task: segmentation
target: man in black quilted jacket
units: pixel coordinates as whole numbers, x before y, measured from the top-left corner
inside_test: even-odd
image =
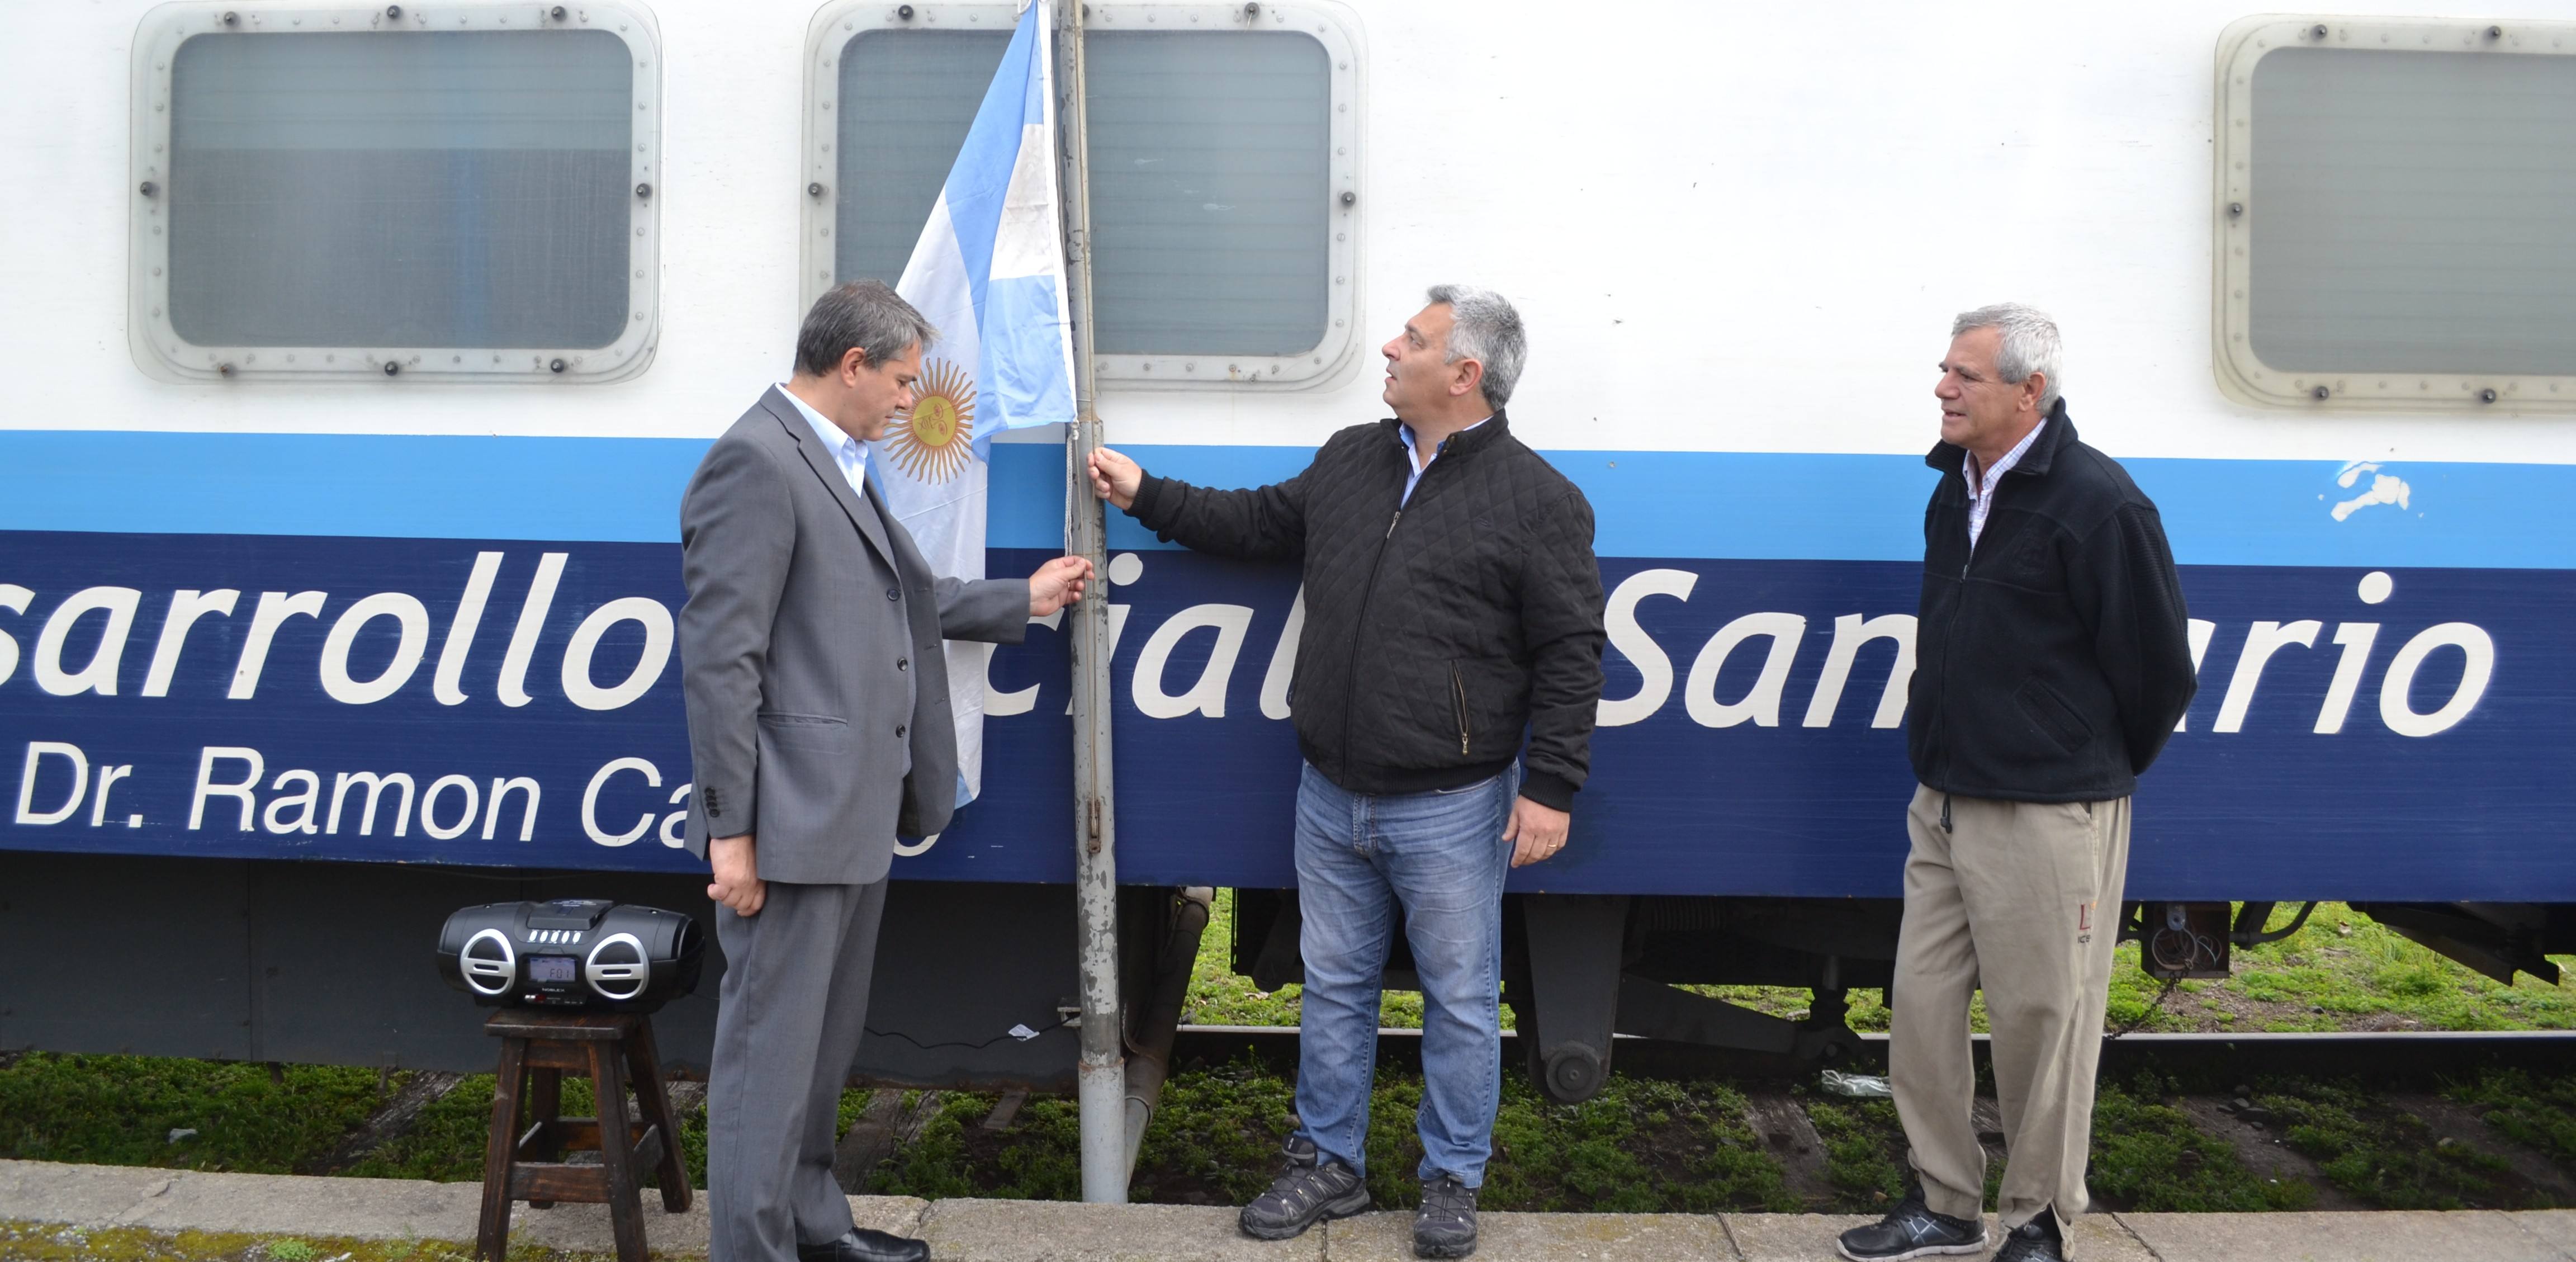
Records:
[[[1383,395],[1394,417],[1336,433],[1301,474],[1266,488],[1220,491],[1153,476],[1106,448],[1091,461],[1095,490],[1164,539],[1221,556],[1301,563],[1307,613],[1289,699],[1304,758],[1295,840],[1305,974],[1295,1132],[1282,1175],[1241,1213],[1246,1233],[1274,1240],[1370,1207],[1362,1172],[1383,970],[1398,901],[1424,994],[1421,1204],[1414,1226],[1418,1256],[1464,1257],[1476,1248],[1475,1207],[1498,1105],[1501,894],[1508,868],[1547,860],[1565,845],[1573,796],[1586,780],[1606,633],[1591,510],[1581,491],[1512,435],[1503,410],[1527,353],[1520,316],[1498,293],[1445,284],[1381,351],[1388,362]]]

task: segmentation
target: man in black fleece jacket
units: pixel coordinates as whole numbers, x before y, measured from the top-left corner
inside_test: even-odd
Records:
[[[1918,787],[1909,811],[1904,911],[1892,995],[1890,1075],[1915,1177],[1906,1198],[1882,1222],[1843,1233],[1839,1251],[1860,1262],[1982,1251],[1985,1156],[1969,1117],[1975,1086],[1968,1031],[1971,993],[1985,992],[1997,1095],[2009,1157],[1997,1202],[2006,1237],[1997,1262],[2061,1262],[2066,1224],[2089,1204],[2084,1178],[2108,973],[2117,936],[2136,778],[2161,751],[2196,691],[2183,598],[2156,508],[2115,461],[2080,441],[2059,393],[2059,336],[2054,322],[2031,308],[2008,303],[1959,315],[1937,387],[1942,439],[1926,460],[1942,474],[1925,512],[1926,553],[1907,739]]]
[[[1106,448],[1092,462],[1095,490],[1163,538],[1223,556],[1302,563],[1306,614],[1289,698],[1304,760],[1295,840],[1305,969],[1297,1130],[1281,1177],[1241,1214],[1246,1233],[1273,1240],[1369,1207],[1362,1169],[1391,901],[1400,901],[1424,997],[1423,1201],[1414,1228],[1420,1257],[1463,1257],[1475,1247],[1475,1206],[1499,1099],[1500,900],[1508,867],[1545,860],[1564,846],[1573,798],[1587,777],[1606,632],[1590,506],[1577,488],[1511,434],[1503,408],[1525,358],[1526,335],[1511,304],[1490,291],[1445,285],[1382,351],[1389,364],[1383,396],[1396,416],[1336,433],[1300,475],[1261,489],[1214,490],[1154,476]]]

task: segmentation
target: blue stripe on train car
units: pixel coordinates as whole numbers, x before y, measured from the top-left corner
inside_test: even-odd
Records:
[[[705,440],[28,431],[0,431],[0,530],[675,542],[678,499]],[[2576,568],[2576,466],[2484,463],[2141,459],[2124,462],[2164,511],[2179,559],[2193,564]],[[1596,507],[1601,555],[1900,561],[1920,558],[1919,509],[1931,477],[1916,455],[1554,451],[1548,457],[1584,487]],[[995,445],[989,539],[994,547],[1045,548],[1061,539],[1061,447],[1040,442]],[[1210,485],[1253,485],[1293,475],[1310,452],[1290,447],[1142,446],[1131,449],[1150,469]],[[1111,544],[1127,550],[1166,547],[1114,514]]]

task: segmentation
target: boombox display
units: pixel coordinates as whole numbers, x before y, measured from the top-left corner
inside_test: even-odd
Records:
[[[603,900],[564,899],[480,905],[459,910],[447,919],[438,948],[441,971],[450,985],[470,993],[486,1006],[514,1005],[647,1012],[694,991],[702,969],[703,938],[694,921],[685,914]]]

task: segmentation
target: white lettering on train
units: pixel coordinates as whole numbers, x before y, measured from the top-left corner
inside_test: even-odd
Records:
[[[2300,671],[2297,700],[2315,699],[2312,734],[2342,734],[2366,688],[2384,622],[2304,619],[2244,623],[2209,731],[2238,736],[2255,720],[2267,676]],[[1733,616],[1700,645],[1682,687],[1684,716],[1705,728],[1780,727],[1794,673],[1822,614],[1758,609]],[[1166,615],[1151,629],[1121,693],[1149,720],[1226,719],[1229,695],[1260,611],[1246,604],[1200,602]],[[672,608],[655,598],[626,595],[586,611],[564,645],[555,673],[563,698],[586,712],[620,711],[652,693],[671,673],[677,638]],[[2469,719],[2494,680],[2494,637],[2480,626],[2451,620],[2412,633],[2380,672],[2378,716],[2388,731],[2413,738],[2437,735]],[[343,705],[371,705],[399,694],[419,677],[433,635],[431,604],[408,592],[372,593],[337,609],[313,663],[323,694]],[[145,593],[127,586],[92,586],[73,591],[48,611],[26,656],[32,685],[53,696],[117,696],[120,667]],[[1866,723],[1875,730],[1902,727],[1915,660],[1915,617],[1904,612],[1829,614],[1831,630],[1797,726],[1830,729],[1874,644],[1887,641],[1885,675],[1872,666],[1859,687],[1877,689]],[[372,832],[377,797],[396,786],[405,800],[391,823],[397,835],[432,814],[403,773],[343,772],[323,810],[320,784],[263,784],[253,751],[225,746],[201,767],[191,818],[202,818],[210,801],[269,792],[271,832],[336,832],[349,785],[368,790],[360,834]],[[1606,599],[1607,655],[1637,672],[1633,691],[1599,701],[1600,727],[1626,727],[1668,712],[1676,683],[1671,648],[1643,626],[1639,611],[1654,596],[1686,604],[1698,593],[1700,575],[1680,568],[1648,568],[1624,577]],[[138,696],[161,699],[188,688],[182,672],[191,639],[206,619],[236,619],[245,591],[185,588],[171,591]],[[326,619],[333,597],[310,590],[259,592],[239,636],[226,697],[256,699],[282,630],[298,618]],[[523,596],[490,699],[516,709],[536,699],[525,690],[570,554],[541,553]],[[506,554],[478,552],[438,651],[430,692],[442,706],[466,704],[465,668]],[[1301,588],[1261,661],[1257,706],[1263,720],[1285,721],[1305,611]],[[969,680],[983,675],[985,714],[1006,719],[1035,710],[1043,684],[993,688],[990,645],[959,653],[954,673]],[[628,623],[642,643],[619,679],[596,678],[599,647]],[[2417,709],[2416,677],[2427,668],[2448,679],[2449,650],[2458,650],[2459,674],[2439,704]],[[2222,628],[2208,619],[2188,622],[2192,668],[2201,672]],[[67,807],[21,794],[21,823],[68,821]],[[2376,570],[2361,577],[2355,595],[2368,606],[2390,600],[2395,580]],[[38,594],[25,586],[0,583],[0,612],[27,615]],[[1175,679],[1174,661],[1201,631],[1212,637],[1194,675]],[[1112,559],[1112,589],[1137,583],[1146,560],[1132,551]],[[368,678],[357,678],[351,662],[392,633],[391,654]],[[0,631],[0,685],[16,677],[22,641]],[[474,782],[449,784],[439,809],[499,793]],[[1134,609],[1116,602],[1109,606],[1112,656]],[[1752,681],[1732,700],[1718,696],[1730,662]],[[2303,691],[2324,665],[2311,655],[2330,648],[2335,656],[2322,694]],[[247,780],[216,764],[250,764]],[[1062,614],[1032,620],[1061,632]],[[593,838],[642,837],[631,828]]]

